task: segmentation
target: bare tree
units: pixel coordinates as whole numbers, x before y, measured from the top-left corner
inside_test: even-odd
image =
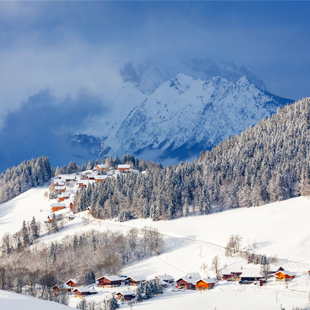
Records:
[[[267,283],[270,272],[270,266],[269,264],[266,264],[262,265],[262,267],[260,273],[264,278],[266,285]]]
[[[217,255],[213,258],[212,265],[214,271],[215,271],[216,277],[219,281],[220,277],[221,279],[220,274],[220,263],[219,256]]]

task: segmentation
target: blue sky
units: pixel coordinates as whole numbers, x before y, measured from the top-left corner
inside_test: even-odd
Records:
[[[26,116],[30,113],[31,103],[36,96],[45,92],[49,93],[47,102],[55,109],[49,113],[58,120],[47,124],[49,132],[58,128],[58,122],[64,123],[73,102],[80,112],[86,114],[82,105],[89,100],[90,111],[98,110],[98,104],[103,106],[99,113],[104,113],[108,108],[107,97],[112,93],[116,85],[121,82],[119,75],[119,65],[131,60],[140,61],[149,58],[167,62],[177,59],[201,58],[229,61],[248,66],[262,79],[271,93],[284,97],[295,99],[309,96],[310,74],[310,2],[159,2],[0,2],[0,129],[0,144],[2,149],[10,149],[8,143],[14,124],[13,120],[17,118],[22,127],[31,135],[35,129],[29,123],[29,117],[20,117],[21,113]],[[55,114],[61,105],[67,105],[65,98],[70,98],[66,113]],[[3,162],[15,150],[11,148],[5,156],[1,151],[0,158]],[[34,106],[38,105],[38,101],[34,101]],[[84,100],[80,101],[82,92]]]

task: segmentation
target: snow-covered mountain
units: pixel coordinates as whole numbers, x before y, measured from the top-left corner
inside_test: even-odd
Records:
[[[220,76],[236,83],[240,78],[244,76],[253,84],[262,90],[266,90],[266,87],[262,80],[252,71],[247,67],[238,65],[230,62],[217,61],[213,61],[205,59],[190,59],[183,61],[179,61],[164,63],[150,59],[143,62],[129,62],[121,66],[120,73],[124,82],[129,82],[143,93],[149,95],[153,93],[161,84],[173,78],[179,73],[183,73],[192,77],[201,79],[206,81],[213,77]]]
[[[278,97],[260,89],[249,81],[246,77],[241,77],[236,83],[221,77],[214,77],[206,81],[183,74],[179,74],[174,78],[163,83],[140,104],[136,106],[120,124],[118,130],[107,138],[106,145],[111,148],[110,154],[122,154],[126,152],[133,154],[140,154],[144,151],[156,150],[156,157],[166,158],[170,157],[182,160],[193,156],[198,156],[200,151],[209,149],[231,135],[238,134],[246,128],[255,124],[260,120],[276,112],[277,108],[292,101]],[[148,152],[141,155],[147,158],[154,159],[154,155]]]
[[[206,60],[189,60],[181,62],[165,63],[148,60],[142,63],[129,62],[120,67],[121,82],[107,98],[109,105],[109,111],[104,116],[96,117],[88,123],[88,128],[76,132],[69,139],[70,145],[78,151],[80,147],[94,158],[100,157],[100,147],[101,139],[105,140],[105,154],[114,156],[129,153],[146,159],[172,163],[198,156],[200,152],[211,148],[229,136],[240,133],[248,127],[253,125],[263,118],[275,113],[277,108],[294,101],[275,96],[267,92],[263,81],[248,68],[231,63],[217,62]]]

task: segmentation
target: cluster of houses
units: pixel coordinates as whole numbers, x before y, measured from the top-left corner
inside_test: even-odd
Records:
[[[96,286],[103,288],[111,288],[125,286],[131,286],[135,287],[146,281],[145,277],[138,276],[132,277],[113,275],[106,275],[101,277],[96,280]],[[79,298],[99,293],[95,288],[95,286],[87,287],[81,287],[81,281],[80,277],[75,279],[70,279],[63,284],[53,286],[53,291],[56,296],[60,291],[63,292],[69,293]],[[120,291],[115,294],[117,299],[121,300],[123,298],[125,302],[130,300],[135,299],[136,295],[132,290],[126,290]],[[174,283],[174,278],[169,275],[159,275],[154,278],[162,287],[166,287],[170,284]]]
[[[73,203],[75,194],[83,187],[86,188],[91,184],[104,181],[109,178],[113,178],[117,177],[122,174],[134,173],[138,174],[140,172],[138,170],[132,169],[130,165],[128,164],[117,165],[116,169],[106,164],[99,164],[91,170],[87,170],[80,173],[72,174],[58,175],[54,180],[52,189],[55,195],[57,195],[57,202],[53,202],[51,205],[51,213],[46,220],[51,221],[53,217],[53,213],[59,211],[63,210],[64,213],[73,208]],[[55,218],[62,218],[62,212],[58,212]],[[69,217],[69,219],[73,219],[75,217]]]
[[[136,287],[145,282],[146,278],[142,276],[128,276],[106,275],[96,279],[96,286],[85,287],[81,286],[81,278],[70,279],[63,284],[54,286],[53,289],[56,296],[60,291],[65,292],[80,298],[98,293],[95,287],[106,288],[111,288],[120,287],[127,288],[116,292],[115,295],[118,300],[130,301],[136,299],[136,294],[134,289],[130,289],[130,287]],[[217,282],[215,279],[207,278],[201,278],[199,274],[194,273],[180,278],[175,279],[170,275],[158,275],[154,278],[163,288],[170,286],[180,289],[193,290],[208,290],[213,288]],[[254,268],[250,269],[240,269],[222,270],[222,280],[231,281],[237,281],[241,284],[260,283],[262,286],[266,278],[261,273],[259,268]],[[278,281],[290,281],[296,277],[294,273],[286,271],[281,267],[272,266],[268,271],[268,277],[273,277]]]
[[[241,269],[233,269],[229,270],[227,269],[222,271],[222,279],[229,281],[238,281],[242,284],[247,284],[255,282],[259,282],[262,286],[265,281],[265,277],[260,269],[255,268],[249,269]],[[274,278],[278,281],[290,281],[295,278],[295,274],[289,271],[285,271],[283,267],[270,265],[268,270],[266,270],[268,278]]]

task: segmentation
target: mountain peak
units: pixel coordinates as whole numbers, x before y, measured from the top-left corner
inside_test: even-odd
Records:
[[[242,77],[237,81],[236,85],[240,86],[241,87],[247,87],[251,84],[248,79],[244,76]]]

